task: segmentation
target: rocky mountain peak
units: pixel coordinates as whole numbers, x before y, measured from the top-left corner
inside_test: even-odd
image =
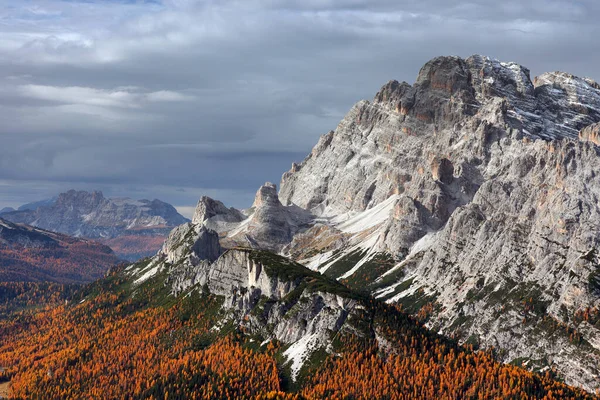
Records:
[[[92,209],[97,207],[106,201],[105,197],[101,191],[96,191],[90,192],[84,191],[69,190],[69,191],[58,195],[55,205],[59,207],[75,207],[79,209]]]
[[[469,69],[473,87],[483,95],[514,97],[525,97],[534,95],[534,86],[531,80],[529,69],[519,64],[512,62],[502,62],[486,56],[478,55],[474,55],[464,60]]]
[[[203,225],[218,232],[226,231],[230,225],[244,220],[247,217],[234,208],[228,208],[221,202],[206,196],[202,196],[197,205],[192,220],[192,224],[197,225]]]
[[[271,182],[267,182],[260,187],[256,194],[253,206],[257,208],[268,206],[280,207],[281,205],[277,192],[277,186]]]
[[[230,210],[221,202],[213,199],[207,196],[202,196],[198,202],[192,219],[192,223],[196,224],[200,224],[209,219],[217,215],[227,214]]]
[[[550,84],[555,87],[564,89],[575,88],[579,88],[586,91],[593,90],[600,90],[600,85],[594,80],[590,78],[581,78],[569,73],[558,71],[544,73],[534,79],[534,86],[537,87]]]
[[[450,94],[463,90],[470,90],[470,83],[471,77],[468,62],[458,57],[450,56],[444,56],[435,58],[425,64],[421,69],[417,77],[416,84],[423,88],[429,88],[444,91]]]
[[[548,356],[567,381],[592,389],[599,387],[594,374],[600,374],[600,326],[578,325],[590,346],[581,353],[564,338],[550,340],[539,331],[545,317],[575,327],[577,314],[586,308],[600,307],[599,260],[594,249],[600,248],[600,187],[596,172],[600,167],[600,89],[595,81],[560,72],[544,73],[532,81],[527,67],[477,55],[464,59],[456,57],[438,57],[423,65],[413,86],[393,79],[384,85],[371,102],[359,101],[338,125],[334,132],[323,136],[310,154],[282,176],[280,195],[282,203],[310,210],[320,218],[306,231],[292,235],[291,253],[304,264],[363,289],[368,286],[381,299],[406,305],[433,300],[443,309],[430,323],[464,339],[475,334],[482,344],[504,348],[506,362],[523,356],[533,360]],[[524,314],[517,301],[524,292],[544,305],[535,316],[527,313],[525,326],[501,332],[493,327],[522,324]],[[377,257],[391,257],[390,269],[377,262]]]
[[[188,223],[180,226],[172,230],[158,254],[164,257],[168,263],[178,263],[185,262],[195,266],[202,261],[206,261],[213,262],[222,254],[223,250],[219,242],[219,237],[218,233],[202,225],[194,225]]]
[[[178,235],[184,237],[198,237],[198,227],[204,227],[216,232],[221,237],[222,245],[227,248],[240,247],[258,248],[279,251],[290,242],[293,235],[308,224],[314,218],[311,213],[296,206],[283,206],[278,198],[277,189],[275,184],[268,182],[258,189],[252,208],[242,211],[232,208],[227,208],[222,202],[203,196],[199,201],[191,224],[181,226],[177,230],[181,231]]]
[[[62,193],[58,195],[57,199],[61,199],[63,201],[74,199],[83,199],[87,198],[100,199],[104,199],[103,191],[90,191],[92,192],[84,191],[80,191],[73,189],[69,190],[69,191]]]

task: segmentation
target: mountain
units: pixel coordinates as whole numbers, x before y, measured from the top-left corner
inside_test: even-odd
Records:
[[[372,292],[376,297],[408,306],[430,302],[434,309],[428,325],[434,330],[501,350],[505,362],[522,362],[533,368],[555,367],[566,381],[593,390],[598,387],[600,333],[597,318],[585,319],[581,315],[596,311],[599,304],[597,277],[600,265],[597,250],[600,243],[599,195],[600,182],[596,176],[600,163],[596,132],[600,118],[600,86],[593,81],[558,72],[543,74],[531,82],[527,68],[478,56],[464,60],[456,57],[440,57],[424,65],[414,85],[392,81],[383,87],[372,102],[357,103],[334,132],[323,137],[310,156],[283,176],[280,196],[284,204],[293,203],[333,222],[324,225],[353,236],[347,245],[306,260],[314,268]],[[393,258],[392,269],[368,265],[377,258]],[[290,245],[299,257],[308,257],[299,241]],[[353,216],[349,219],[335,220],[345,213]]]
[[[535,370],[556,369],[566,382],[591,390],[599,389],[600,359],[600,252],[600,181],[596,175],[600,167],[600,85],[590,79],[559,72],[543,74],[532,81],[526,67],[478,56],[468,58],[438,57],[423,65],[414,84],[392,81],[384,85],[372,101],[359,101],[334,130],[323,136],[305,159],[283,175],[279,194],[271,182],[260,188],[252,207],[242,211],[228,208],[216,199],[201,198],[192,224],[178,228],[184,236],[200,224],[219,233],[222,247],[246,246],[278,252],[312,269],[415,314],[426,313],[429,329],[484,348],[496,348],[501,361],[521,364]]]
[[[70,303],[35,315],[22,314],[12,322],[0,325],[0,365],[6,366],[0,378],[9,379],[13,398],[141,398],[255,399],[394,398],[428,399],[435,398],[555,398],[592,399],[591,395],[556,381],[550,371],[541,375],[495,361],[490,353],[473,351],[426,329],[395,307],[349,289],[337,281],[272,252],[245,248],[222,249],[217,233],[198,223],[191,229],[175,229],[157,256],[112,272],[75,295]]]
[[[113,248],[119,257],[133,260],[155,254],[172,228],[188,221],[170,205],[159,200],[134,200],[127,198],[105,198],[100,191],[88,192],[71,190],[52,199],[22,206],[16,211],[2,214],[2,218],[17,223],[22,223],[73,236],[97,240]]]
[[[475,55],[469,58],[441,57],[431,60],[420,71],[414,84],[389,81],[375,96],[354,106],[334,131],[322,136],[310,154],[283,175],[279,192],[272,182],[259,188],[251,208],[239,210],[202,196],[192,220],[173,229],[156,256],[116,270],[75,295],[69,304],[35,315],[21,315],[0,327],[0,365],[7,367],[0,380],[10,379],[14,397],[76,397],[189,398],[346,398],[594,398],[587,393],[599,388],[600,360],[600,182],[596,175],[600,165],[600,84],[557,71],[531,80],[527,68]]]
[[[58,234],[29,226],[19,225],[0,219],[0,282],[45,282],[76,283],[89,282],[102,277],[109,268],[117,265],[120,261],[109,247],[87,240],[73,238],[62,234]]]

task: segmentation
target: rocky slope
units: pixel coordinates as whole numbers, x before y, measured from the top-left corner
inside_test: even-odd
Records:
[[[16,224],[0,219],[0,282],[32,282],[43,281],[67,283],[73,283],[88,282],[102,277],[109,268],[118,264],[120,260],[115,255],[109,247],[87,240],[79,239],[29,226]]]
[[[88,192],[71,190],[51,200],[24,206],[15,211],[2,214],[2,218],[17,223],[22,223],[73,236],[98,240],[110,246],[123,258],[134,259],[155,254],[171,229],[188,221],[170,205],[159,200],[141,200],[137,201],[127,198],[105,198],[101,192]]]
[[[410,311],[429,314],[429,327],[483,347],[495,347],[503,361],[521,363],[533,369],[555,368],[570,383],[592,390],[599,387],[600,359],[600,325],[594,316],[600,304],[599,287],[600,196],[598,130],[600,119],[600,86],[594,81],[559,72],[543,74],[532,81],[526,67],[474,55],[468,59],[441,57],[431,60],[421,70],[414,85],[390,80],[371,101],[358,102],[335,129],[322,137],[307,158],[283,175],[278,196],[272,183],[261,188],[251,209],[240,211],[230,209],[204,197],[188,233],[203,225],[219,232],[222,247],[241,245],[278,251],[315,270],[391,303],[400,303]]]
[[[335,336],[341,331],[370,336],[369,332],[358,332],[351,326],[364,318],[366,300],[335,281],[290,260],[267,251],[238,247],[226,250],[220,246],[218,233],[200,224],[186,224],[174,230],[159,253],[148,262],[132,265],[124,271],[135,286],[139,286],[141,290],[154,280],[168,288],[169,295],[179,297],[199,290],[222,298],[221,308],[227,313],[215,328],[219,329],[227,324],[242,325],[247,333],[271,340],[275,339],[289,347],[283,355],[290,369],[292,380],[296,378],[305,363],[315,352],[331,347]]]

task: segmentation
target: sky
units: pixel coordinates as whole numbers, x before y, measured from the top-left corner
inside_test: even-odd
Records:
[[[402,0],[229,0],[207,1],[181,0],[0,0],[0,208],[51,197],[68,189],[101,190],[108,196],[160,199],[173,204],[188,217],[201,194],[216,198],[231,206],[249,208],[258,186],[267,181],[278,183],[283,172],[304,158],[321,135],[333,130],[353,104],[362,99],[371,99],[383,84],[392,79],[413,83],[422,64],[439,55],[482,55],[527,66],[534,76],[547,71],[559,70],[600,80],[599,1],[483,0],[459,1],[437,0],[406,1]]]

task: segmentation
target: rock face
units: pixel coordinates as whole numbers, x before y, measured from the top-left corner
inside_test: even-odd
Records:
[[[537,86],[532,83],[527,69],[512,63],[503,63],[479,56],[474,56],[466,60],[454,57],[440,57],[429,62],[422,68],[414,85],[392,81],[382,88],[372,103],[364,101],[358,103],[343,120],[335,131],[324,136],[306,159],[283,176],[280,197],[283,204],[295,204],[304,208],[312,208],[326,200],[329,206],[340,212],[351,210],[362,211],[370,202],[377,204],[397,192],[403,193],[405,184],[415,178],[415,171],[407,168],[422,163],[423,159],[447,152],[455,157],[486,156],[487,147],[503,137],[560,139],[577,137],[579,130],[600,120],[600,92],[595,82],[557,73],[543,75],[536,80]],[[479,140],[466,142],[468,132]]]
[[[422,67],[414,84],[389,81],[372,100],[357,103],[334,130],[322,136],[309,155],[283,175],[279,195],[271,183],[260,188],[252,208],[243,212],[246,217],[235,223],[238,214],[224,207],[200,223],[218,232],[222,247],[247,246],[278,251],[319,272],[392,303],[400,303],[409,311],[429,313],[428,327],[483,347],[495,346],[502,361],[524,362],[530,369],[554,368],[568,382],[593,391],[600,386],[600,322],[592,317],[600,306],[600,196],[598,130],[600,119],[600,86],[594,81],[559,72],[543,74],[532,81],[528,69],[514,63],[505,63],[480,56],[435,58]]]
[[[167,262],[171,263],[175,263],[182,259],[187,255],[193,255],[192,264],[198,264],[193,260],[207,260],[211,262],[215,261],[222,254],[222,249],[219,242],[219,237],[217,233],[201,225],[195,225],[187,223],[176,228],[171,232],[161,250],[158,254],[166,257]]]
[[[203,196],[200,200],[195,211],[192,225],[202,225],[218,233],[222,238],[222,244],[226,247],[233,247],[240,246],[278,251],[290,243],[294,235],[307,227],[314,217],[310,212],[294,205],[290,206],[283,206],[279,200],[276,187],[273,183],[267,182],[258,190],[251,208],[243,211],[225,207],[221,202]]]
[[[192,221],[193,224],[201,224],[209,220],[216,226],[218,222],[225,223],[234,223],[241,222],[245,217],[241,212],[233,208],[226,208],[222,202],[210,198],[206,196],[202,196],[197,205]]]
[[[249,218],[250,220],[246,232],[247,238],[251,244],[255,247],[273,250],[279,250],[284,246],[290,242],[294,234],[299,231],[301,227],[312,220],[312,216],[304,210],[294,206],[284,207],[279,200],[275,184],[267,182],[257,192],[253,206],[254,211]]]
[[[159,200],[143,200],[137,201],[126,198],[106,199],[101,192],[88,192],[71,190],[50,201],[34,203],[38,207],[27,206],[17,211],[1,214],[4,219],[17,223],[22,223],[73,236],[100,240],[114,246],[120,256],[133,259],[146,255],[153,255],[160,248],[160,244],[172,228],[188,221],[170,205]],[[117,238],[122,240],[130,240],[136,247],[146,248],[145,240],[149,243],[150,249],[145,249],[144,254],[139,254],[137,249],[127,250]]]

